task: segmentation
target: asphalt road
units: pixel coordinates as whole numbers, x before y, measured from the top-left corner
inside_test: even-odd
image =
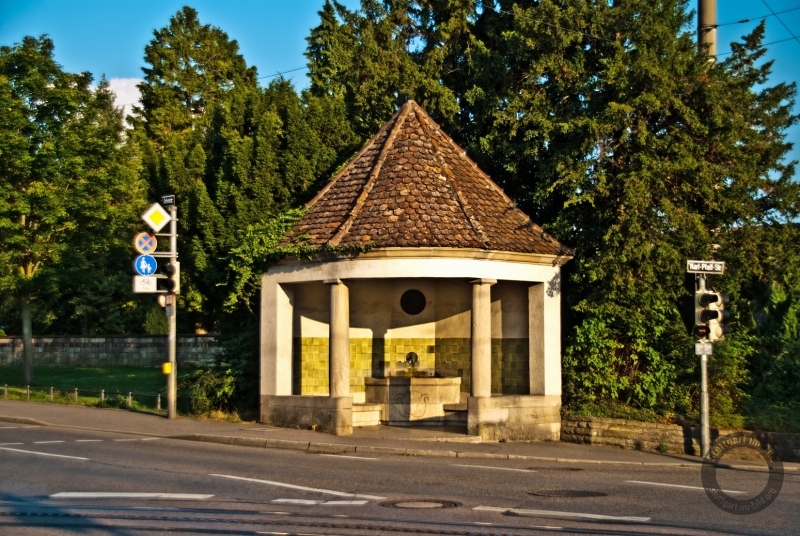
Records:
[[[767,508],[751,515],[733,515],[715,506],[703,491],[699,467],[649,467],[591,464],[533,463],[529,461],[333,455],[241,447],[87,431],[0,423],[0,535],[98,534],[150,535],[174,533],[197,534],[302,534],[347,535],[423,533],[432,534],[614,534],[630,536],[641,534],[749,534],[794,535],[800,533],[800,474],[787,472],[778,498]],[[756,497],[767,485],[768,473],[718,468],[717,479],[722,489],[737,499]]]

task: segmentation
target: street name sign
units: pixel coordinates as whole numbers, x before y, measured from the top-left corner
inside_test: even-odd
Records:
[[[157,278],[153,276],[133,276],[133,293],[157,293]]]
[[[133,242],[133,246],[136,251],[141,254],[149,254],[155,252],[157,248],[157,240],[155,236],[145,232],[142,232],[135,235]]]
[[[687,273],[719,274],[723,274],[725,269],[725,261],[695,260],[687,260]]]
[[[700,343],[695,343],[695,355],[713,355],[713,344],[710,342],[704,342]]]
[[[141,217],[157,234],[171,219],[170,214],[158,203],[154,203]]]
[[[157,268],[157,263],[154,257],[147,255],[139,255],[134,261],[133,266],[135,271],[141,276],[151,276],[156,272]]]

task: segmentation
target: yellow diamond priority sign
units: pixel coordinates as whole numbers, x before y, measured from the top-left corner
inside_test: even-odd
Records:
[[[158,203],[154,203],[141,217],[155,232],[159,232],[170,220],[170,214]]]

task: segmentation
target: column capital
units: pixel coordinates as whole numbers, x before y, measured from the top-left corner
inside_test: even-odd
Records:
[[[493,285],[497,283],[497,279],[477,278],[479,279],[470,280],[469,283],[475,285],[475,284],[486,285]]]
[[[324,285],[325,284],[336,285],[344,284],[343,280],[336,278],[332,278],[334,279],[327,279],[323,280]]]

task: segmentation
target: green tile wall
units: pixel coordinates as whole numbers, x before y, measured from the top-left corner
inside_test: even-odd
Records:
[[[351,393],[364,392],[364,377],[382,377],[387,369],[397,369],[397,362],[404,362],[406,353],[413,351],[419,355],[419,368],[435,370],[446,375],[457,375],[462,378],[461,391],[469,393],[470,387],[470,338],[426,339],[371,339],[350,339],[351,371]],[[328,358],[328,338],[293,338],[293,393],[305,395],[324,395],[329,393]],[[528,355],[528,339],[492,339],[492,394],[527,394],[529,390]]]

